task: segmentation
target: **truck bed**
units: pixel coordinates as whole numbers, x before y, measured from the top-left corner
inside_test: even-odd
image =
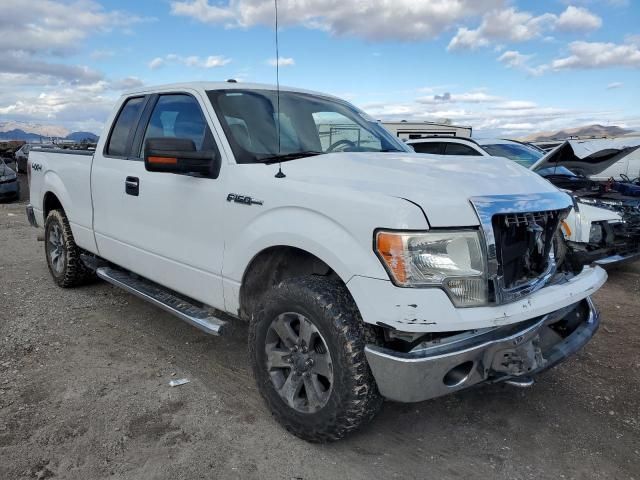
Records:
[[[75,240],[78,246],[95,253],[96,249],[95,241],[92,231],[93,216],[90,179],[93,155],[93,151],[77,150],[49,149],[31,149],[29,156],[29,162],[31,167],[30,202],[33,206],[38,226],[44,226],[44,211],[51,207],[47,203],[47,192],[54,188],[62,204],[66,206],[65,212],[69,220]]]

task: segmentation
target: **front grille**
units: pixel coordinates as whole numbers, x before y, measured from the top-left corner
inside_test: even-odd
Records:
[[[536,224],[546,223],[552,216],[554,212],[532,212],[528,213],[519,213],[507,214],[503,215],[506,227],[513,226],[519,226],[523,225],[527,226],[531,225]]]
[[[553,248],[553,240],[563,213],[555,211],[550,211],[523,213],[497,214],[493,218],[493,228],[496,241],[496,254],[498,262],[498,275],[502,279],[500,287],[506,291],[528,285],[547,274],[554,265]]]
[[[573,203],[569,196],[559,191],[534,194],[493,195],[473,197],[470,200],[479,218],[482,231],[486,241],[487,275],[492,302],[496,304],[508,303],[522,298],[545,286],[555,273],[556,267],[553,248],[555,235],[560,223],[571,210]]]

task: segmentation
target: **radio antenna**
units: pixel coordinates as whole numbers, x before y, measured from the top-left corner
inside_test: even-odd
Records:
[[[278,27],[278,0],[274,0],[275,8],[275,38],[276,58],[275,62],[276,66],[276,93],[277,97],[276,114],[276,127],[278,150],[278,155],[282,154],[281,153],[280,122],[280,98],[279,75],[279,65],[280,61],[279,50]],[[277,178],[282,178],[286,177],[281,168],[281,162],[279,162],[279,170],[275,176]]]

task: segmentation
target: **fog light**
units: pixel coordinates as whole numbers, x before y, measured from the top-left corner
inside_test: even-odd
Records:
[[[590,230],[589,242],[592,243],[600,244],[603,240],[604,235],[603,234],[603,230],[601,225],[599,224],[592,224]]]
[[[463,279],[453,278],[445,280],[445,287],[454,305],[461,307],[478,306],[486,302],[487,296],[487,281],[482,278],[465,278]]]

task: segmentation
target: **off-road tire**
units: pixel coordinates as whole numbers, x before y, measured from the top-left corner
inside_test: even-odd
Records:
[[[61,210],[56,209],[49,212],[45,221],[45,252],[47,265],[52,276],[57,285],[64,288],[75,287],[89,283],[95,279],[94,273],[85,266],[80,257],[81,250],[75,243],[70,225],[65,213]],[[49,243],[51,229],[57,225],[61,232],[62,245],[64,250],[65,255],[62,269],[58,272],[52,265]]]
[[[365,327],[357,308],[343,284],[322,276],[307,276],[284,280],[266,294],[250,322],[249,333],[249,358],[259,390],[277,421],[293,434],[309,442],[326,442],[338,440],[369,421],[377,414],[383,402],[365,357]],[[333,375],[332,391],[326,404],[315,413],[302,413],[289,406],[278,393],[267,370],[265,346],[267,332],[273,320],[285,312],[294,312],[304,315],[320,332],[331,356]]]

